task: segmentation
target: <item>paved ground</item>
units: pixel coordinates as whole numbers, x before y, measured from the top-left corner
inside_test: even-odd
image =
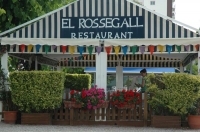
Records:
[[[110,126],[47,126],[41,125],[43,126],[37,125],[13,125],[5,124],[1,122],[0,125],[0,132],[200,132],[200,130],[181,129],[159,129],[147,127],[128,127]]]

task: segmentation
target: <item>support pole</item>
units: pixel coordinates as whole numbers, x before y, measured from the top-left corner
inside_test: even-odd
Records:
[[[148,114],[148,110],[147,97],[147,92],[145,92],[144,95],[144,126],[147,127],[147,120]]]
[[[95,83],[93,84],[96,85],[95,82],[96,84],[96,73],[94,73],[93,76],[94,81],[91,83]]]
[[[103,52],[101,52],[98,56],[98,53],[96,53],[96,80],[95,84],[96,84],[98,88],[103,88],[106,94],[106,98],[107,96],[107,53]]]
[[[4,71],[4,73],[8,74],[8,53],[7,52],[5,53],[1,56],[1,66],[3,67],[1,67]]]
[[[9,76],[8,65],[8,59],[9,55],[8,57],[8,52],[4,53],[1,57],[1,68],[2,68],[4,73],[5,73],[7,77]],[[6,86],[6,90],[9,90],[8,83],[7,81],[5,82]]]
[[[116,89],[119,90],[123,90],[123,67],[121,66],[117,66],[116,69]]]

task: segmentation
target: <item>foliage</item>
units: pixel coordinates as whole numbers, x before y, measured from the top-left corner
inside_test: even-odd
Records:
[[[148,92],[153,96],[148,101],[151,106],[154,110],[155,114],[162,115],[180,115],[184,116],[184,115],[188,114],[188,109],[192,107],[194,103],[198,98],[198,94],[200,89],[200,77],[188,74],[182,73],[169,73],[160,75],[150,74],[148,75],[148,79],[152,82],[147,84]]]
[[[192,64],[192,74],[197,75],[198,75],[198,59],[197,61],[196,59],[194,64]],[[190,65],[189,63],[186,67],[186,70],[189,71],[190,71]]]
[[[66,74],[65,87],[66,88],[70,88],[72,90],[76,90],[81,91],[83,88],[88,89],[91,87],[91,75],[87,74]]]
[[[100,108],[105,101],[105,94],[104,89],[100,88],[97,88],[97,86],[94,87],[88,90],[83,89],[81,93],[77,92],[79,91],[72,90],[70,91],[71,97],[71,101],[75,101],[77,103],[81,103],[83,107],[84,108],[91,109],[95,109]]]
[[[109,75],[111,76],[107,76],[107,82],[108,86],[114,79],[115,81],[115,76]]]
[[[0,8],[0,32],[2,32],[24,23],[51,11],[75,1],[76,0],[24,0],[20,1],[14,0],[0,0],[1,5]],[[19,60],[18,59],[12,60],[15,58],[9,57],[9,61],[11,61],[7,63],[11,63],[14,65],[9,65],[9,72],[17,70],[18,68],[17,66],[19,62],[15,62]]]
[[[27,113],[34,112],[41,112],[44,110],[53,109],[60,106],[62,101],[62,97],[64,88],[64,74],[60,72],[55,72],[35,71],[21,71],[19,72],[11,72],[9,76],[10,76],[9,80],[10,82],[11,94],[13,103],[17,105],[18,106],[20,111],[29,112]]]
[[[141,101],[140,97],[141,95],[142,94],[132,90],[125,91],[127,90],[123,90],[121,91],[117,90],[117,92],[115,92],[109,96],[111,96],[111,104],[118,107],[122,107],[127,104],[139,104]]]
[[[127,87],[129,89],[132,83],[132,80],[128,79],[127,79],[125,83],[125,84]]]
[[[0,69],[0,101],[4,102],[3,103],[3,109],[7,111],[11,110],[15,110],[16,108],[16,106],[14,106],[11,99],[11,95],[10,91],[7,90],[9,90],[7,86],[8,86],[7,81],[8,81],[7,74],[3,72],[5,71],[2,69]]]
[[[52,67],[47,65],[41,65],[41,70],[44,71],[52,71]]]
[[[5,82],[7,81],[7,77],[6,72],[5,74],[3,69],[0,69],[0,100],[3,101],[6,99],[5,96],[6,87],[6,83]]]
[[[70,100],[77,103],[82,104],[83,102],[82,97],[79,91],[75,90],[71,90],[70,93]]]
[[[7,30],[26,22],[31,20],[42,15],[69,3],[75,0],[23,0],[19,1],[15,0],[0,0],[1,5],[0,12],[1,19],[0,20],[0,32],[3,31]]]
[[[4,9],[0,8],[0,16],[7,13],[6,12]]]
[[[66,73],[73,74],[83,74],[84,72],[84,68],[62,68],[62,71]]]
[[[199,93],[199,98],[194,102],[194,106],[193,104],[192,107],[189,108],[189,114],[194,115],[200,115],[200,95]]]

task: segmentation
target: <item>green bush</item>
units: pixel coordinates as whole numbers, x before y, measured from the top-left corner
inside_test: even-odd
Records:
[[[89,74],[66,74],[65,84],[65,88],[70,88],[72,90],[76,90],[81,91],[83,88],[88,89],[91,87],[91,75]]]
[[[153,97],[149,99],[148,102],[154,110],[155,111],[157,115],[184,115],[188,114],[188,111],[193,105],[198,98],[198,94],[200,89],[200,78],[199,76],[191,75],[183,73],[169,73],[161,75],[156,75],[152,74],[148,75],[148,80],[149,78],[151,83],[147,84],[147,91],[151,93]]]
[[[64,79],[65,81],[64,73],[59,72],[39,71],[23,71],[19,72],[11,72],[9,76],[12,100],[14,104],[18,106],[20,111],[31,113],[29,112],[41,112],[45,110],[53,109],[60,106],[62,101],[62,97],[64,89]]]

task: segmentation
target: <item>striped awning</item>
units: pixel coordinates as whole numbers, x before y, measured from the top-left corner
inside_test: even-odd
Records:
[[[134,38],[129,40],[123,39],[117,39],[114,37],[113,39],[105,40],[104,42],[106,46],[113,45],[130,45],[128,46],[136,45],[140,46],[141,45],[191,45],[189,44],[195,45],[200,43],[200,39],[198,34],[171,21],[167,19],[161,17],[154,12],[152,12],[143,7],[128,1],[129,0],[80,0],[72,3],[59,9],[45,15],[28,23],[23,25],[23,28],[19,28],[14,31],[11,28],[10,32],[1,33],[1,44],[4,45],[10,44],[8,45],[57,45],[55,46],[64,45],[99,45],[99,41],[103,38],[77,39],[71,39],[63,38],[63,34],[61,30],[61,18],[85,18],[83,17],[92,18],[108,18],[131,17],[141,17],[144,21],[144,27],[140,32],[138,29],[138,33],[144,32],[143,37],[141,38]],[[127,28],[123,28],[121,30],[126,32],[130,30]],[[87,31],[92,30],[91,28]]]

